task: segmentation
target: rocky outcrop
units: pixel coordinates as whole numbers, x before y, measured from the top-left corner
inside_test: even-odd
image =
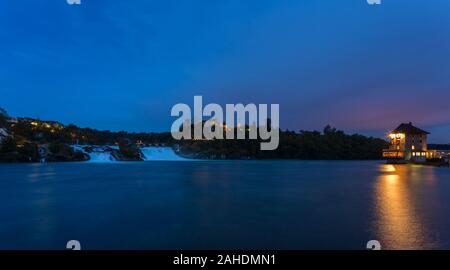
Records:
[[[121,161],[142,161],[143,159],[142,157],[143,155],[139,147],[134,144],[121,144],[118,150],[112,150],[111,154],[116,160]]]
[[[43,158],[44,158],[46,162],[57,162],[80,161],[85,161],[89,160],[89,156],[84,153],[81,151],[74,150],[74,148],[62,143],[52,143],[47,147],[48,153]]]
[[[12,137],[6,137],[3,141],[0,146],[0,162],[38,162],[40,158],[39,159],[38,147],[36,144],[27,142],[21,142],[17,140]]]

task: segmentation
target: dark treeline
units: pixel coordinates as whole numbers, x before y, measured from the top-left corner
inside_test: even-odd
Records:
[[[19,141],[28,141],[42,144],[50,142],[56,142],[70,144],[93,145],[111,145],[118,144],[122,142],[134,143],[139,141],[145,144],[151,144],[160,145],[171,143],[173,140],[169,132],[163,133],[131,133],[122,131],[118,132],[106,131],[101,131],[89,128],[82,128],[72,125],[64,126],[55,122],[47,122],[36,120],[21,119],[19,118],[17,123],[10,125],[9,129],[13,136]]]
[[[355,134],[353,135],[348,135],[341,131],[327,125],[322,132],[316,131],[302,131],[298,132],[290,131],[280,131],[280,140],[279,147],[273,151],[261,151],[260,146],[261,140],[185,140],[180,143],[180,152],[184,155],[195,158],[218,159],[303,159],[326,160],[359,160],[382,159],[382,149],[386,148],[389,144],[384,140]]]
[[[75,151],[70,145],[78,144],[83,145],[115,145],[119,146],[119,151],[115,151],[116,156],[122,160],[140,160],[137,145],[151,145],[160,146],[173,144],[173,139],[170,133],[133,133],[123,132],[101,131],[89,128],[81,128],[71,124],[66,126],[54,121],[42,121],[37,119],[25,118],[13,118],[8,116],[5,110],[0,108],[0,162],[39,162],[43,156],[40,150],[44,149],[46,161],[82,161],[87,159],[86,155],[78,151]]]
[[[182,156],[204,159],[313,159],[334,160],[381,159],[382,149],[387,147],[387,142],[381,139],[356,135],[348,135],[341,131],[328,126],[322,132],[316,131],[280,131],[280,138],[279,147],[273,151],[260,151],[261,140],[184,140],[178,141],[173,139],[169,132],[161,133],[138,133],[103,131],[87,128],[81,128],[74,125],[65,126],[57,122],[23,118],[14,119],[7,116],[6,111],[0,110],[0,128],[8,133],[7,137],[1,138],[0,151],[0,161],[20,162],[39,160],[38,148],[44,145],[57,156],[59,160],[79,160],[83,158],[75,154],[68,145],[76,144],[85,145],[118,145],[124,148],[129,145],[175,146]]]
[[[450,144],[429,144],[428,147],[430,149],[445,151],[450,151]]]

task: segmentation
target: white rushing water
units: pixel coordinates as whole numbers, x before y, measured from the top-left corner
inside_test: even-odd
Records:
[[[90,158],[89,162],[114,162],[115,160],[113,156],[112,156],[110,152],[94,152],[90,153],[86,153],[90,156]]]
[[[90,157],[90,160],[87,162],[95,162],[99,163],[114,162],[116,161],[109,151],[105,151],[106,148],[115,148],[111,146],[103,147],[94,147],[93,151],[91,152],[90,153],[84,150],[83,146],[77,145],[73,145],[74,149],[80,151],[84,153]]]
[[[173,149],[169,147],[142,147],[141,150],[145,161],[171,161],[188,160],[184,158],[177,155]]]
[[[140,149],[143,155],[142,158],[146,161],[176,161],[189,160],[176,154],[174,150],[170,147],[144,147]],[[117,161],[111,154],[110,150],[107,149],[119,149],[115,146],[91,146],[93,151],[88,152],[80,145],[72,145],[74,149],[82,152],[89,156],[90,158],[89,162],[104,163]]]

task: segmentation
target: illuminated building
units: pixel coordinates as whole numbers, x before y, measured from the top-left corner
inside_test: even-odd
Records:
[[[407,161],[418,163],[422,163],[426,161],[426,159],[434,158],[437,152],[433,150],[428,150],[428,136],[430,133],[423,130],[412,125],[411,121],[410,123],[403,123],[396,128],[396,129],[389,133],[388,137],[390,138],[390,145],[389,149],[383,150],[383,157],[390,160]]]

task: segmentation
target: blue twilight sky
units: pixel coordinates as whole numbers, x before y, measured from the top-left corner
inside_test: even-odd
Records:
[[[101,129],[137,131],[169,131],[173,119],[169,116],[172,105],[180,102],[192,104],[194,95],[203,95],[205,102],[228,103],[280,103],[281,127],[294,130],[307,129],[321,129],[328,123],[346,131],[381,136],[401,122],[412,122],[432,132],[432,142],[450,143],[450,0],[383,0],[382,5],[370,6],[363,0],[158,0],[82,0],[81,5],[68,5],[65,0],[0,0],[0,103],[11,115],[35,117]]]

